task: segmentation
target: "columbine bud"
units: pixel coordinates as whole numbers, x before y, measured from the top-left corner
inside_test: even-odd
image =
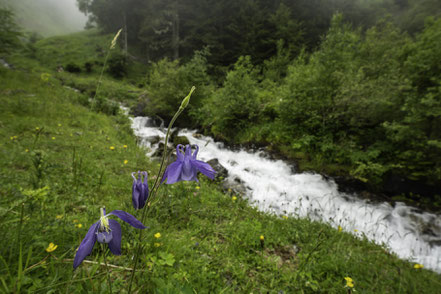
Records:
[[[149,195],[149,190],[147,178],[148,174],[144,170],[143,172],[139,171],[138,172],[138,178],[135,177],[136,172],[132,173],[133,180],[132,191],[132,202],[135,209],[140,209],[144,207]],[[144,181],[142,181],[142,176],[144,176]]]
[[[182,109],[186,108],[189,103],[190,99],[190,98],[192,94],[196,88],[193,86],[190,91],[190,92],[183,100],[181,104],[180,109]]]

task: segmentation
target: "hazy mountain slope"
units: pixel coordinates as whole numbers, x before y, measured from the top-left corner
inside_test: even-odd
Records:
[[[26,31],[36,32],[44,36],[49,36],[70,33],[79,31],[83,29],[87,19],[87,17],[80,12],[76,6],[76,0],[0,0],[0,6],[5,6],[13,10],[15,13],[17,21]]]

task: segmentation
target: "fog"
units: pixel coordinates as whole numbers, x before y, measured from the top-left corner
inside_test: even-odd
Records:
[[[44,36],[58,35],[75,32],[83,30],[87,20],[86,16],[77,9],[76,0],[12,0],[0,0],[0,3],[6,3],[15,13],[17,21],[25,30],[38,33]]]

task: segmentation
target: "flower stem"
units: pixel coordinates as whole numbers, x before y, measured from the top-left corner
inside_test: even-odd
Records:
[[[175,114],[170,122],[167,130],[165,139],[164,144],[164,149],[163,154],[157,176],[156,178],[150,194],[149,201],[150,202],[155,198],[157,190],[159,189],[160,184],[159,180],[162,178],[161,175],[167,153],[167,149],[169,136],[171,129],[174,123],[179,116],[183,111],[188,104],[188,100],[195,88],[193,87],[190,92],[188,96],[184,98],[184,101],[187,100],[187,104],[180,106],[178,110]],[[128,294],[130,294],[133,281],[138,262],[139,256],[141,251],[142,243],[142,238],[143,230],[140,230],[136,252],[134,259],[134,264],[130,279],[128,290]],[[142,213],[141,222],[144,223],[146,215],[146,211],[149,209],[150,205],[146,204],[144,207]]]
[[[104,246],[102,245],[104,261],[106,269],[107,275],[107,279],[109,287],[109,293],[113,293],[112,290],[112,283],[111,283],[109,267],[107,261],[107,257],[106,259],[107,252]]]

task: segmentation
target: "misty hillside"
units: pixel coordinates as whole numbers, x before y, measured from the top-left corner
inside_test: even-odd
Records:
[[[83,29],[87,19],[87,17],[78,10],[75,0],[0,0],[0,6],[5,6],[13,10],[16,16],[17,23],[26,31],[35,32],[45,37],[49,36],[65,34],[79,31]]]

